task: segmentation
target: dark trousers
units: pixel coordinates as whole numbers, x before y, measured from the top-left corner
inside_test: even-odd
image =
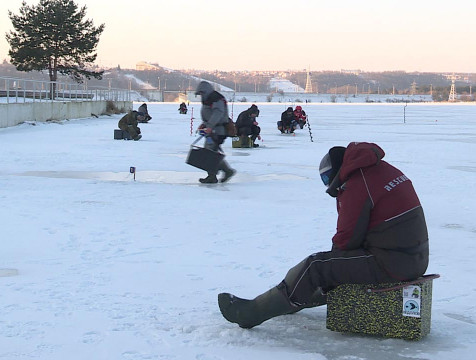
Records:
[[[221,144],[223,143],[226,138],[226,136],[219,135],[215,135],[213,134],[205,139],[205,148],[215,151],[219,151],[223,152],[221,148]],[[218,169],[219,170],[223,170],[221,171],[227,172],[231,171],[231,169],[227,162],[223,159],[220,163]],[[208,173],[208,175],[216,175],[216,173],[212,174],[213,173]]]
[[[367,251],[362,249],[348,251],[334,250],[326,252],[321,252],[310,255],[296,266],[289,270],[284,280],[286,287],[289,300],[294,304],[299,306],[309,304],[312,300],[314,293],[320,288],[325,292],[333,289],[339,285],[348,283],[353,284],[369,284],[387,282],[396,282],[378,265],[374,256]]]
[[[134,140],[140,133],[140,128],[134,125],[126,125],[120,124],[119,127],[121,130],[126,131],[130,134],[130,135]]]
[[[260,133],[260,127],[255,125],[250,126],[252,127],[241,127],[237,129],[237,134],[240,136],[247,136],[251,135],[253,140],[255,140]]]

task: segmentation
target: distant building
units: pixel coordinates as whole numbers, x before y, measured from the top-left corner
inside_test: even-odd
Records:
[[[352,74],[358,76],[360,75],[362,71],[359,69],[353,70],[349,70],[341,69],[341,73],[348,74]]]
[[[462,78],[463,77],[459,74],[452,73],[450,74],[443,74],[444,77],[448,80],[461,80]]]
[[[140,71],[151,70],[159,70],[159,66],[151,64],[150,64],[146,62],[141,61],[141,62],[136,63],[136,70]]]

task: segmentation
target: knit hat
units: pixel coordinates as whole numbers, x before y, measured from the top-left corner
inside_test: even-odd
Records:
[[[324,185],[328,186],[332,183],[342,164],[344,155],[346,148],[339,146],[335,146],[337,147],[332,147],[329,151],[322,159],[319,166],[319,172]]]
[[[258,107],[254,104],[253,103],[249,109],[249,114],[255,114],[259,115],[259,111]]]

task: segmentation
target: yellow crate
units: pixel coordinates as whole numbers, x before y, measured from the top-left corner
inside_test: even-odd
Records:
[[[241,142],[241,138],[238,136],[234,137],[232,137],[232,148],[253,148],[254,142],[249,136],[249,145],[247,146],[242,146]]]

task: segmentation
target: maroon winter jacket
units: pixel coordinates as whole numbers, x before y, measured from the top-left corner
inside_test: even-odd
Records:
[[[422,207],[411,182],[401,171],[382,160],[385,154],[383,150],[376,144],[363,142],[349,144],[345,152],[342,165],[336,179],[329,187],[335,186],[337,192],[337,207],[338,213],[337,230],[332,240],[333,246],[343,250],[349,250],[363,248],[375,256],[379,264],[386,270],[389,275],[398,280],[405,280],[414,279],[424,274],[428,265],[428,233]]]

